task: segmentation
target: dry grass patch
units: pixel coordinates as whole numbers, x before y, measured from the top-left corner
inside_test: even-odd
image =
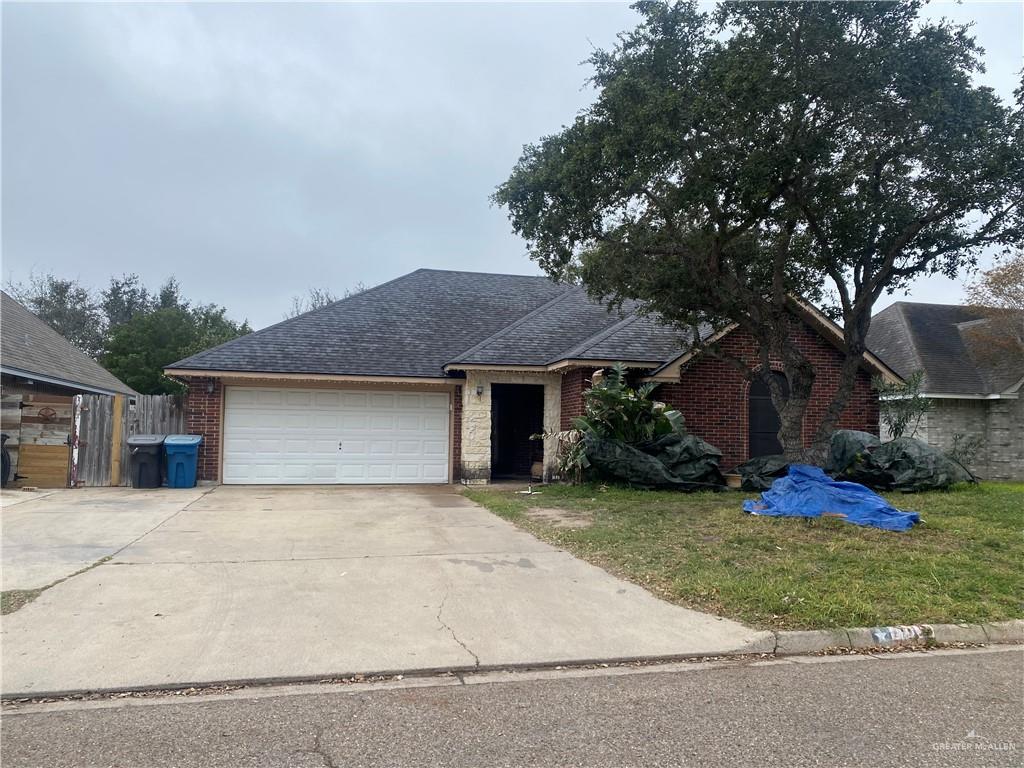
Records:
[[[592,513],[576,510],[551,508],[530,507],[524,510],[524,515],[532,521],[558,529],[578,529],[591,527],[595,521]]]

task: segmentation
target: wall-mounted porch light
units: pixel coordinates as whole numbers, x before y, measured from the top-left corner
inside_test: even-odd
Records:
[[[481,383],[476,386],[476,394],[479,398],[483,395],[484,391],[484,387]]]

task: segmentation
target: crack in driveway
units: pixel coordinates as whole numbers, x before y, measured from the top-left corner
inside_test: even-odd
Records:
[[[445,593],[439,606],[436,619],[441,627],[447,630],[455,642],[463,648],[467,653],[473,657],[476,667],[480,667],[480,659],[456,634],[451,626],[446,623],[442,618],[442,613],[450,592],[450,584],[446,586]]]

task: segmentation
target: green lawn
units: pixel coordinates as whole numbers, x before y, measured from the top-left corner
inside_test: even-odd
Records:
[[[821,628],[896,624],[992,621],[1024,617],[1024,484],[989,483],[947,492],[887,496],[895,507],[920,512],[924,521],[909,532],[897,533],[862,527],[832,519],[803,520],[749,516],[741,511],[742,500],[755,495],[735,492],[688,494],[590,486],[548,486],[539,495],[523,496],[506,489],[467,489],[466,496],[540,537],[676,603],[767,628]],[[526,511],[532,508],[558,509],[593,520],[589,528],[563,528]]]

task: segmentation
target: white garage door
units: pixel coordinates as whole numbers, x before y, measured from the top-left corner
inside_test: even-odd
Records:
[[[448,481],[449,451],[449,395],[445,393],[389,392],[227,387],[225,398],[224,431],[224,482],[230,484],[403,483],[444,483]]]

